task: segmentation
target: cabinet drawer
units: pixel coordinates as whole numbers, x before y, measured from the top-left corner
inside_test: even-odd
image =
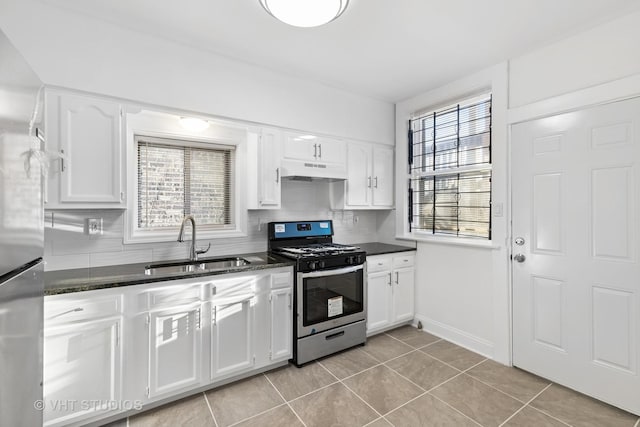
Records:
[[[271,288],[273,289],[291,287],[293,283],[292,274],[291,272],[282,273],[272,274],[271,278]]]
[[[371,257],[367,257],[367,272],[369,273],[387,270],[390,270],[392,265],[392,258],[385,256],[373,256]]]
[[[113,295],[96,297],[87,293],[81,293],[82,297],[77,296],[73,297],[66,296],[60,297],[49,297],[45,298],[44,310],[45,320],[47,326],[55,324],[89,320],[100,318],[120,315],[122,311],[122,295]]]
[[[396,268],[409,267],[414,266],[415,259],[415,255],[413,254],[405,254],[407,255],[394,256],[393,259],[393,268],[396,269]]]
[[[147,308],[151,309],[166,306],[171,306],[184,305],[200,301],[202,297],[203,288],[201,284],[191,285],[175,286],[168,288],[153,290],[145,293],[145,297]]]

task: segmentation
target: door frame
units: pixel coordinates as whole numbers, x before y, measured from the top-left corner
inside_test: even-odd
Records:
[[[629,99],[640,97],[640,73],[635,75],[608,82],[602,84],[546,99],[519,107],[507,109],[507,121],[508,159],[507,163],[508,187],[508,202],[509,210],[508,217],[509,223],[507,235],[508,268],[509,284],[508,288],[509,312],[509,365],[513,365],[513,288],[514,284],[512,255],[513,251],[513,179],[512,126],[516,124],[584,109],[601,105],[609,104]]]

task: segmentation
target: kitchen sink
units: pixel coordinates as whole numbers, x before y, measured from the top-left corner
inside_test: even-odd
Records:
[[[152,264],[145,267],[145,275],[169,274],[174,273],[183,273],[202,272],[222,270],[249,265],[251,263],[244,258],[234,257],[229,258],[223,258],[195,261],[176,262],[157,264]]]

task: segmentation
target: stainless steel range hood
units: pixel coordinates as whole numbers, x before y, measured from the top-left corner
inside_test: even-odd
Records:
[[[338,181],[343,181],[347,179],[346,165],[342,164],[338,164],[315,162],[310,162],[298,160],[283,159],[281,166],[281,175],[283,179],[303,181],[327,181],[331,182]]]

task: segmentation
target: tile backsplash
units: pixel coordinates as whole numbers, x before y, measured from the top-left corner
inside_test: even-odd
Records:
[[[93,267],[109,265],[158,261],[187,258],[190,242],[169,242],[134,244],[123,244],[125,210],[57,210],[45,212],[45,269],[49,271],[54,270]],[[267,223],[272,221],[333,219],[335,241],[343,243],[353,243],[379,240],[378,212],[374,211],[331,211],[329,207],[329,184],[321,182],[283,181],[282,192],[282,208],[277,210],[248,211],[247,237],[207,240],[198,240],[198,246],[204,247],[211,242],[211,250],[204,256],[220,256],[265,251],[267,247]],[[103,218],[103,235],[89,235],[85,233],[85,222],[87,218]],[[386,216],[390,213],[386,211],[380,215]]]

